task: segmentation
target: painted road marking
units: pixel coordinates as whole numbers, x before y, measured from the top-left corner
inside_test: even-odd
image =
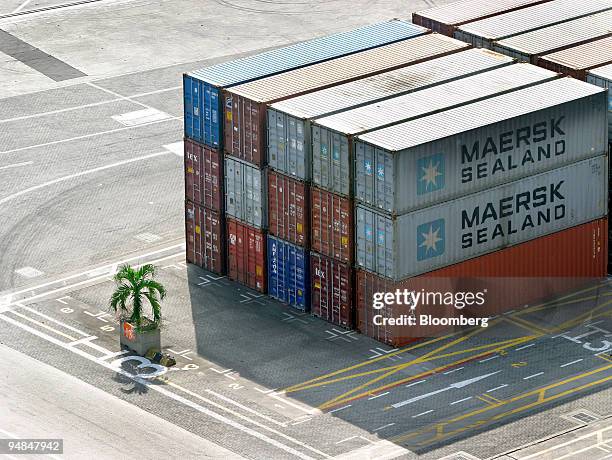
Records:
[[[170,114],[151,108],[147,108],[145,109],[129,112],[119,115],[115,115],[111,116],[112,119],[125,126],[131,127],[165,120],[171,118]]]
[[[176,351],[172,349],[168,348],[167,351],[175,354],[191,361],[194,359],[186,355],[193,353],[194,352],[189,349],[187,349],[180,351]]]
[[[508,386],[508,384],[504,384],[499,386],[486,391],[485,393],[489,393],[506,387]]]
[[[421,380],[416,382],[405,385],[405,387],[410,387],[418,384],[423,383],[427,380],[425,379],[426,380]]]
[[[583,361],[583,358],[582,358],[560,365],[561,368],[575,364],[579,362]]]
[[[470,397],[468,397],[455,401],[449,404],[452,405],[459,404],[459,403],[467,401],[472,399],[471,395]]]
[[[205,392],[214,396],[222,400],[238,407],[261,418],[280,426],[285,427],[287,426],[287,422],[283,423],[273,418],[261,413],[234,400],[225,396],[208,389],[205,390]]]
[[[463,369],[465,368],[463,367],[459,367],[461,368],[454,369],[450,371],[442,373],[445,375],[447,375]]]
[[[352,407],[353,406],[349,404],[349,405],[344,406],[337,409],[332,410],[328,412],[329,414],[340,411],[346,409],[350,407]]]
[[[424,412],[411,416],[413,417],[411,418],[415,418],[420,417],[427,414],[434,412],[434,410],[429,410]]]
[[[182,158],[184,157],[184,145],[183,141],[179,141],[179,142],[163,145],[164,148],[178,156]]]
[[[158,241],[162,239],[162,237],[158,235],[148,232],[142,232],[144,233],[136,234],[135,238],[148,243],[153,243]]]
[[[529,344],[515,349],[515,351],[519,351],[530,347],[535,346],[535,343],[531,343],[533,344]]]
[[[51,331],[72,341],[76,341],[77,339],[76,338],[69,335],[36,320],[20,313],[16,311],[12,311],[11,313],[28,321],[38,325],[38,326],[46,329]]]
[[[489,358],[485,359],[479,361],[479,363],[483,363],[494,359],[499,358],[499,355],[496,355]]]
[[[395,423],[391,423],[387,424],[375,429],[374,432],[377,432],[381,430],[395,425]]]
[[[55,323],[71,331],[75,332],[80,335],[85,337],[89,337],[91,335],[87,333],[69,325],[55,319],[34,309],[18,303],[18,306],[47,320]]]
[[[17,163],[4,166],[0,167],[0,170],[10,169],[12,168],[30,165],[33,164],[33,161],[29,161],[27,162]]]
[[[44,274],[45,273],[41,271],[29,266],[28,266],[15,270],[17,274],[27,278],[31,278],[38,277]]]
[[[527,380],[544,374],[544,372],[540,372],[535,374],[522,378],[524,379],[522,380]]]
[[[369,400],[373,400],[389,394],[389,392],[386,392],[384,393],[370,397],[370,398],[367,399]]]

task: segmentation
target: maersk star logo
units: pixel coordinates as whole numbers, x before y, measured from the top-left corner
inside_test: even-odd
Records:
[[[444,254],[445,248],[445,223],[444,219],[440,219],[417,226],[417,260],[421,261]]]
[[[444,158],[443,154],[436,154],[431,156],[422,158],[417,160],[417,194],[420,195],[424,194],[444,188],[445,183],[444,178]]]
[[[366,160],[365,162],[364,160],[364,166],[365,174],[370,175],[372,175],[372,165],[370,161]]]

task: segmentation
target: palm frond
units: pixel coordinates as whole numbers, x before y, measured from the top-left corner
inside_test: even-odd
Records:
[[[113,293],[110,302],[110,306],[116,313],[118,309],[123,312],[126,312],[127,310],[126,302],[130,296],[132,292],[131,287],[125,284],[120,284],[117,288]]]
[[[162,300],[165,298],[166,294],[166,290],[164,286],[160,283],[154,280],[145,280],[142,284],[142,288],[146,288],[150,292],[157,292]]]
[[[161,319],[161,306],[159,300],[153,292],[143,292],[144,296],[148,299],[149,303],[150,303],[153,314],[153,320],[155,323],[159,323]]]

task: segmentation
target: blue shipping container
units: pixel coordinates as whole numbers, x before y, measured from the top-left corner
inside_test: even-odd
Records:
[[[429,30],[402,20],[392,20],[387,22],[370,25],[346,32],[326,36],[208,67],[184,75],[184,108],[185,136],[215,148],[220,148],[222,140],[222,109],[219,90],[290,70],[321,62],[425,34]]]
[[[309,251],[280,239],[268,235],[268,295],[288,304],[299,310],[310,311],[310,272]]]

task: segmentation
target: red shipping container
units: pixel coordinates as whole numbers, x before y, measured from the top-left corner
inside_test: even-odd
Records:
[[[319,253],[346,263],[352,264],[354,256],[353,217],[353,205],[352,200],[322,189],[311,187],[311,235],[312,249]]]
[[[224,178],[223,171],[223,160],[221,152],[207,146],[203,146],[195,142],[184,138],[184,145],[185,194],[187,199],[193,202],[222,213],[224,204],[223,182]]]
[[[354,285],[353,270],[349,265],[311,251],[311,310],[313,314],[334,324],[350,329],[354,329],[354,318],[353,289]]]
[[[225,93],[224,126],[224,148],[226,153],[258,166],[262,167],[266,163],[265,152],[267,106],[236,94],[229,96]]]
[[[186,257],[188,262],[199,266],[205,269],[221,275],[225,274],[225,252],[224,248],[225,242],[223,215],[213,210],[207,209],[186,199],[185,204],[186,246]]]
[[[247,286],[260,292],[265,293],[267,288],[266,277],[266,243],[265,232],[242,223],[236,220],[228,218],[227,223],[228,253],[228,275],[230,279],[237,281]]]
[[[607,273],[608,239],[608,221],[604,218],[434,271],[423,275],[395,282],[358,269],[356,277],[357,327],[360,332],[382,342],[395,346],[402,346],[418,338],[436,335],[451,330],[452,326],[406,326],[374,325],[374,315],[397,317],[410,314],[408,306],[394,304],[377,310],[372,306],[374,293],[393,292],[397,289],[432,292],[486,292],[484,306],[459,309],[452,306],[417,307],[416,314],[431,314],[435,311],[435,317],[483,317],[496,315],[511,309],[554,297],[600,281]]]
[[[305,183],[291,178],[279,173],[269,170],[268,175],[268,230],[272,235],[303,247],[308,247],[309,241],[310,208],[309,203],[309,187]]]

